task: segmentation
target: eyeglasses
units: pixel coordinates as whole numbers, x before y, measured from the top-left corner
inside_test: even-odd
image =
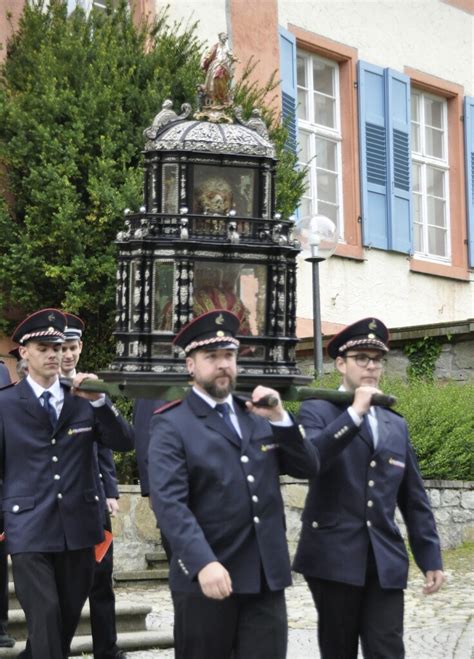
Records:
[[[350,358],[354,359],[357,365],[362,368],[366,368],[371,361],[375,369],[382,369],[386,362],[386,358],[383,356],[370,357],[369,355],[363,353],[359,353],[354,355],[345,355],[345,358]]]

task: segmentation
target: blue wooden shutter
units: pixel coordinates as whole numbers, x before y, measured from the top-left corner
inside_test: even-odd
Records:
[[[465,97],[464,104],[464,122],[465,144],[465,168],[466,182],[468,237],[468,245],[469,263],[470,267],[474,267],[474,97]]]
[[[361,182],[362,192],[362,232],[364,245],[388,250],[388,198],[387,189],[388,173],[386,127],[386,112],[384,72],[381,68],[359,60],[358,65],[359,134],[360,138]]]
[[[410,80],[408,76],[389,69],[385,69],[387,142],[388,162],[388,247],[391,250],[410,254],[412,242],[411,185],[410,108]]]
[[[280,70],[282,94],[282,116],[289,133],[287,144],[288,149],[296,153],[297,143],[297,128],[296,117],[297,95],[296,60],[296,37],[279,25],[280,57]]]

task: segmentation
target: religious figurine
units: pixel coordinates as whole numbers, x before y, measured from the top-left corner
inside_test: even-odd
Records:
[[[172,108],[173,104],[170,99],[167,99],[163,102],[161,111],[155,116],[151,126],[144,130],[144,137],[151,140],[155,139],[162,128],[163,128],[170,123],[185,119],[191,114],[192,109],[191,105],[187,103],[183,103],[181,107],[181,114],[178,116]]]
[[[231,187],[227,180],[221,177],[210,177],[203,182],[195,191],[195,207],[194,212],[213,215],[226,215],[233,207],[233,195]]]
[[[218,43],[213,45],[203,56],[201,60],[201,67],[206,73],[203,89],[206,99],[206,104],[221,106],[229,106],[232,102],[231,84],[233,73],[234,64],[236,60],[229,48],[228,43],[228,38],[226,33],[220,33]]]

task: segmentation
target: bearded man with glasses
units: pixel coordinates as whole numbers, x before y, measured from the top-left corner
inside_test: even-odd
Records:
[[[397,505],[405,521],[411,549],[416,562],[425,575],[424,594],[437,592],[444,581],[439,540],[434,519],[411,444],[405,420],[392,409],[371,406],[372,395],[380,392],[379,385],[388,348],[389,333],[385,325],[377,318],[366,318],[347,327],[329,342],[327,349],[342,377],[341,389],[355,393],[351,406],[316,400],[304,401],[299,418],[307,437],[320,452],[321,471],[310,483],[302,519],[303,526],[293,568],[304,575],[312,594],[318,614],[318,640],[322,659],[357,659],[360,639],[364,657],[371,659],[400,659],[404,657],[403,630],[404,589],[407,584],[408,558],[404,542],[394,518]]]

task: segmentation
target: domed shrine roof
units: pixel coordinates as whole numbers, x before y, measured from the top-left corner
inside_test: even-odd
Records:
[[[207,121],[191,120],[182,120],[177,122],[171,123],[166,126],[156,135],[155,139],[149,139],[145,146],[145,151],[185,151],[240,154],[254,156],[275,157],[274,145],[253,129],[240,124],[218,123],[212,123]]]

